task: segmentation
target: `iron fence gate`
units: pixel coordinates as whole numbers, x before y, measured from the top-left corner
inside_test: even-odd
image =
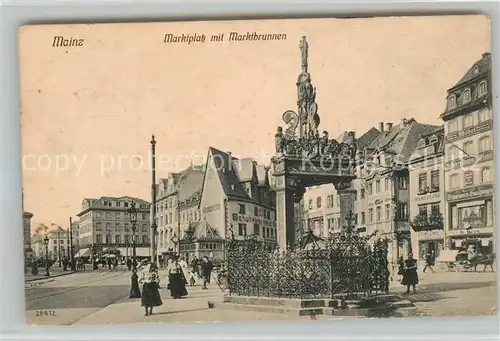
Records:
[[[389,274],[387,256],[388,240],[380,239],[370,242],[371,236],[361,236],[354,228],[347,226],[337,233],[332,233],[326,241],[326,246],[322,247],[313,246],[306,249],[296,247],[283,251],[278,251],[276,246],[260,242],[254,237],[237,240],[233,236],[226,241],[227,249],[227,285],[230,295],[255,296],[291,298],[316,298],[320,297],[333,298],[340,296],[345,297],[364,297],[379,293],[387,293],[389,285]]]

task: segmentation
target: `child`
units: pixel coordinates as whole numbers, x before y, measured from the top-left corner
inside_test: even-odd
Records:
[[[190,286],[194,286],[196,282],[195,278],[195,274],[191,271],[189,276],[190,276],[189,280],[189,284]]]

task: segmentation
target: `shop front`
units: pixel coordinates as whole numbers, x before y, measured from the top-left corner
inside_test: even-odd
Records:
[[[447,194],[447,199],[449,207],[450,218],[448,224],[449,231],[446,234],[451,249],[456,250],[467,250],[472,246],[476,252],[483,254],[490,254],[494,252],[494,230],[493,189],[492,185],[482,185],[451,192]]]
[[[426,259],[426,255],[434,253],[436,259],[438,258],[441,252],[444,248],[444,232],[441,228],[441,230],[437,230],[421,231],[417,232],[418,244],[418,253],[416,252],[415,256],[418,255],[418,259],[421,265],[425,265]]]

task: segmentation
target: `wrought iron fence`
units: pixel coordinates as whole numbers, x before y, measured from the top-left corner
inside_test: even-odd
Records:
[[[389,277],[387,254],[388,241],[381,239],[371,240],[371,236],[362,236],[358,233],[351,226],[347,226],[337,233],[331,234],[322,248],[314,245],[304,248],[293,247],[285,251],[280,251],[274,246],[260,242],[255,238],[247,238],[243,240],[237,240],[233,237],[227,241],[227,286],[231,295],[255,296],[293,298],[318,298],[353,297],[368,296],[379,293],[388,293]]]

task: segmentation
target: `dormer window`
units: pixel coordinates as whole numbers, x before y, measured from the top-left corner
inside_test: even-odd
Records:
[[[478,89],[478,97],[481,97],[486,95],[487,93],[487,85],[486,81],[483,81],[479,84]]]
[[[470,101],[471,99],[471,93],[470,89],[465,89],[467,90],[464,90],[461,97],[462,97],[462,103],[466,103]]]
[[[456,99],[455,95],[451,95],[448,99],[448,109],[454,109],[456,106]]]
[[[232,183],[231,188],[234,192],[235,188],[235,185],[233,184]]]

